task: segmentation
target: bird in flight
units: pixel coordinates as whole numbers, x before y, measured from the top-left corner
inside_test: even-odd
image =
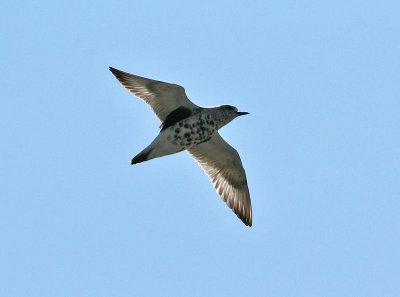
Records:
[[[153,142],[131,160],[131,164],[135,164],[186,150],[198,162],[210,179],[217,192],[223,200],[243,222],[247,226],[252,226],[252,210],[250,196],[245,172],[238,152],[223,139],[217,131],[237,117],[248,114],[248,112],[239,112],[236,107],[228,105],[207,108],[198,106],[188,99],[182,86],[141,77],[110,67],[109,69],[124,87],[136,96],[144,100],[152,109],[161,121],[160,132]]]

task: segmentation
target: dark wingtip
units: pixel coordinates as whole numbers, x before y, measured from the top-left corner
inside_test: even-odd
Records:
[[[249,217],[245,216],[242,216],[238,214],[237,215],[239,218],[246,226],[251,227],[252,227],[252,219],[251,214]]]
[[[251,227],[252,227],[252,221],[247,219],[242,219],[242,221],[246,226]]]
[[[119,72],[121,71],[117,69],[111,66],[110,65],[109,69],[114,75]]]

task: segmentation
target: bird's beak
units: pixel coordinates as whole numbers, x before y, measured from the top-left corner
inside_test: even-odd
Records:
[[[237,116],[240,116],[249,114],[249,112],[237,112]]]

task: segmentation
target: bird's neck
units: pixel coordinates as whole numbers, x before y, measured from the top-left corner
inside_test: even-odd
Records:
[[[221,128],[230,122],[232,119],[229,118],[224,112],[217,108],[210,108],[208,111],[212,120],[215,122],[217,130]]]

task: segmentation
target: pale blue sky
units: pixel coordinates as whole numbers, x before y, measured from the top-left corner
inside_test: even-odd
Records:
[[[11,297],[164,296],[244,296],[309,297],[400,296],[400,5],[398,1],[275,1],[7,1],[0,11],[1,60],[0,159],[0,296]],[[220,130],[223,137],[239,151],[246,169],[252,198],[254,219],[252,228],[245,227],[217,196],[208,179],[186,152],[133,166],[129,164],[131,158],[145,147],[157,134],[159,122],[147,106],[124,90],[108,70],[108,66],[156,79],[181,84],[195,103],[206,106],[229,103],[251,113]]]

